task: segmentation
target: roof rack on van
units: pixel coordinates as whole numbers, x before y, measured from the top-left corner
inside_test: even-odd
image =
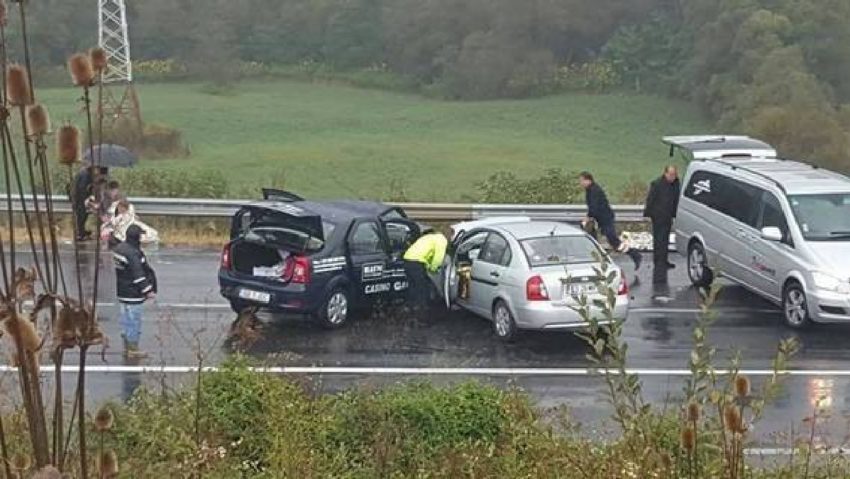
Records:
[[[706,161],[726,166],[734,170],[741,170],[769,181],[775,185],[786,195],[787,191],[783,185],[779,181],[760,171],[737,164],[730,163],[721,158],[707,158],[700,161]]]

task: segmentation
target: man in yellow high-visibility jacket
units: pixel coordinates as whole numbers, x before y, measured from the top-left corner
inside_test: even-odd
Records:
[[[415,311],[419,312],[426,309],[432,288],[432,283],[427,274],[436,273],[442,265],[445,258],[448,245],[448,241],[445,236],[438,232],[430,231],[422,235],[408,248],[403,257],[405,270],[408,281],[408,300]]]

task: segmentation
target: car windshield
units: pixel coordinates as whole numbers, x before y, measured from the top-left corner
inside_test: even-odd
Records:
[[[850,241],[850,193],[838,193],[833,194],[799,195],[789,196],[789,201],[803,236],[808,241]]]
[[[601,252],[595,243],[589,237],[572,235],[574,236],[549,236],[524,240],[520,242],[529,262],[532,267],[581,263],[598,262],[601,256]]]

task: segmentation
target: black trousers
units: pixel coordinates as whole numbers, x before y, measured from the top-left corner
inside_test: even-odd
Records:
[[[667,284],[668,278],[669,250],[669,239],[672,228],[672,221],[657,221],[653,220],[652,224],[653,242],[653,261],[654,265],[653,272],[653,284]]]
[[[78,237],[84,236],[86,232],[86,224],[89,214],[84,201],[80,201],[74,198],[73,211],[74,209],[74,219],[76,223]]]
[[[427,274],[424,263],[405,260],[404,267],[408,282],[407,298],[410,306],[420,309],[425,309],[429,302],[431,290],[431,281]]]

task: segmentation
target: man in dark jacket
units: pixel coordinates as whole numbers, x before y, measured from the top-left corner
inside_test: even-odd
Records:
[[[97,178],[105,178],[107,174],[107,168],[97,168],[89,166],[84,166],[76,175],[70,193],[74,215],[74,219],[76,226],[76,232],[78,240],[85,240],[90,238],[92,233],[86,230],[86,224],[89,214],[87,202],[92,195],[95,194],[94,187]]]
[[[145,256],[141,249],[141,238],[143,231],[138,225],[131,225],[126,231],[126,240],[116,246],[113,250],[113,258],[116,270],[117,298],[120,304],[120,320],[123,332],[122,337],[124,341],[125,353],[130,358],[146,358],[146,353],[142,352],[138,347],[141,334],[141,323],[144,302],[155,297],[156,293],[156,277]]]
[[[615,223],[615,215],[604,191],[596,182],[592,174],[588,172],[582,172],[579,176],[580,184],[585,189],[586,202],[588,209],[586,224],[592,219],[596,221],[599,231],[605,236],[610,247],[617,251],[627,254],[633,260],[635,267],[635,271],[639,269],[642,261],[642,257],[638,251],[629,249],[628,246],[622,243],[617,233]]]
[[[653,279],[654,285],[667,284],[667,270],[675,267],[669,261],[668,257],[669,245],[669,240],[678,205],[681,188],[676,167],[671,165],[665,168],[662,176],[651,183],[645,205],[644,216],[650,219],[652,223],[654,268]]]

